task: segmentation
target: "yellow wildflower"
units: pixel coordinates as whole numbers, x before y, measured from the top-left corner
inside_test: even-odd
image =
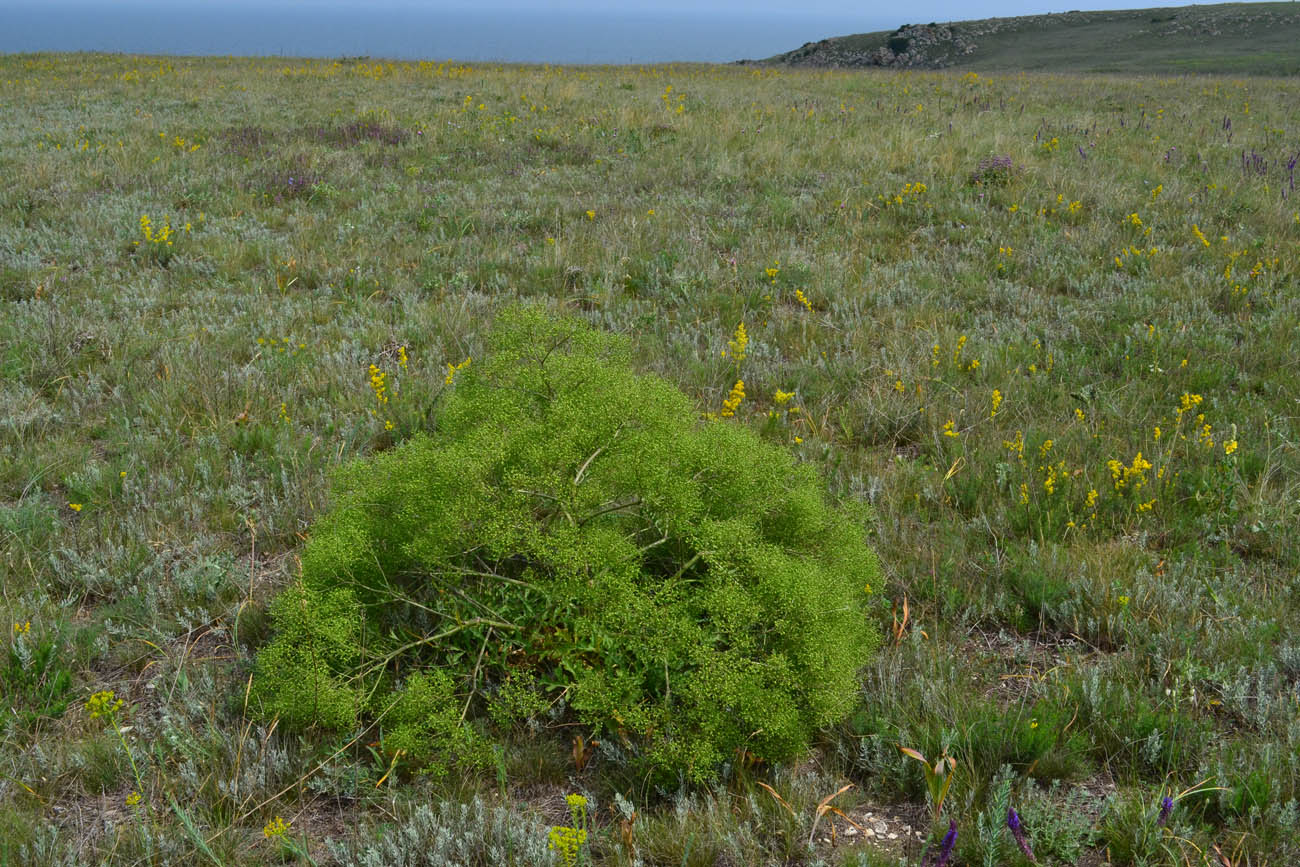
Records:
[[[1024,455],[1024,440],[1023,431],[1017,430],[1014,440],[1003,440],[1003,446],[1009,450],[1016,453],[1017,457],[1023,461]]]
[[[386,379],[386,374],[372,363],[369,368],[369,382],[378,403],[385,405],[388,401]]]
[[[584,829],[561,826],[551,827],[548,837],[548,847],[558,855],[564,867],[575,867],[578,863],[581,850],[587,840],[588,832]]]
[[[445,385],[452,385],[456,374],[471,363],[471,358],[467,357],[464,361],[454,365],[450,363],[447,364],[447,373],[444,380]]]
[[[745,326],[742,320],[736,327],[733,338],[728,341],[728,346],[731,353],[732,360],[737,364],[745,360],[747,356],[747,347],[749,340]],[[725,350],[722,357],[726,357],[727,353]]]
[[[737,380],[730,392],[727,399],[724,400],[722,409],[719,414],[721,417],[733,417],[736,410],[745,397],[744,386],[743,380]]]
[[[110,717],[124,706],[124,702],[116,697],[114,691],[108,690],[102,690],[91,695],[85,704],[91,718],[95,719],[106,716]]]

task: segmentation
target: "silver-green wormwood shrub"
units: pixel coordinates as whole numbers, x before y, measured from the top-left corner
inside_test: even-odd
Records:
[[[469,804],[442,803],[436,811],[423,803],[404,821],[363,842],[350,845],[332,843],[330,849],[338,863],[347,867],[517,867],[544,867],[560,863],[546,843],[546,828],[506,808],[488,806],[479,798]]]
[[[881,583],[859,511],[829,503],[816,473],[734,421],[704,421],[681,392],[661,379],[632,372],[626,342],[576,322],[516,309],[498,317],[488,357],[463,368],[432,431],[344,469],[335,482],[332,508],[317,521],[302,555],[302,579],[271,606],[276,635],[259,656],[254,684],[263,713],[289,725],[345,729],[377,722],[385,748],[429,769],[486,763],[492,727],[531,717],[543,722],[560,707],[597,736],[617,738],[638,764],[666,778],[706,779],[739,747],[770,761],[803,751],[815,731],[842,718],[855,698],[855,674],[878,644],[869,595]]]

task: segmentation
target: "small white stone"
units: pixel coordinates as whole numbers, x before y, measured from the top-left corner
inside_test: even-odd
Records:
[[[855,836],[859,833],[857,828],[850,826],[844,832],[845,836]]]
[[[897,839],[899,835],[893,832],[887,833],[887,838],[891,840]]]

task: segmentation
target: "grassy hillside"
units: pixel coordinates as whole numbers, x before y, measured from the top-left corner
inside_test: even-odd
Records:
[[[1028,864],[1006,821],[1012,807],[1041,865],[1288,865],[1300,862],[1300,551],[1299,205],[1300,85],[1295,79],[1139,78],[715,67],[557,68],[73,55],[0,57],[0,667],[0,864],[564,864],[547,846],[548,828],[571,826],[564,795],[584,793],[593,825],[581,856],[602,865],[915,865],[957,823],[952,865]],[[414,774],[383,730],[300,730],[260,717],[250,685],[255,654],[271,637],[268,602],[293,581],[334,470],[436,425],[451,366],[480,357],[495,312],[522,299],[630,337],[638,369],[668,377],[719,424],[749,426],[818,471],[833,494],[871,507],[865,531],[883,563],[886,647],[860,675],[853,712],[802,761],[772,768],[737,754],[716,786],[657,789],[629,772],[618,739],[578,728],[559,702],[549,724],[517,730],[492,771],[440,778]],[[934,819],[921,766],[899,747],[956,758],[948,799]],[[468,707],[504,685],[457,683]],[[742,322],[749,337],[744,359],[723,356]]]
[[[930,24],[905,24],[896,30],[830,38],[779,55],[770,61],[798,66],[936,68],[983,71],[1036,70],[1058,72],[1153,74],[1212,73],[1231,75],[1294,75],[1300,73],[1300,9],[1293,3],[1231,4],[1150,9],[1063,13]]]

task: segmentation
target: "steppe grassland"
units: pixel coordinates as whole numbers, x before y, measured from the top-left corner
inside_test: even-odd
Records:
[[[0,561],[7,640],[0,859],[20,863],[323,859],[325,836],[363,847],[371,825],[416,820],[416,803],[583,789],[601,818],[585,852],[602,863],[771,863],[860,857],[804,844],[818,799],[853,781],[839,807],[925,800],[921,770],[897,746],[960,760],[945,814],[958,819],[963,863],[1002,863],[1019,856],[1001,822],[1011,798],[1041,859],[1066,863],[1107,846],[1114,863],[1203,863],[1218,848],[1235,863],[1294,863],[1300,783],[1297,398],[1299,201],[1293,187],[1300,132],[1300,87],[1293,80],[1145,79],[812,72],[720,67],[562,68],[81,56],[0,58],[0,305]],[[361,745],[272,731],[243,705],[251,657],[266,635],[266,601],[295,574],[294,555],[327,496],[330,470],[430,426],[458,365],[477,356],[494,310],[525,298],[631,336],[643,367],[674,380],[720,423],[752,425],[822,468],[833,492],[874,504],[873,542],[887,569],[895,638],[864,676],[861,708],[806,767],[734,771],[714,792],[678,794],[675,810],[620,780],[608,758],[578,774],[558,735],[523,736],[495,779],[438,787],[406,780]],[[526,848],[547,835],[522,807],[459,826]],[[609,811],[615,788],[641,808],[624,833]],[[793,816],[754,783],[760,778],[792,804]],[[1172,816],[1157,825],[1161,797],[1174,798]]]

